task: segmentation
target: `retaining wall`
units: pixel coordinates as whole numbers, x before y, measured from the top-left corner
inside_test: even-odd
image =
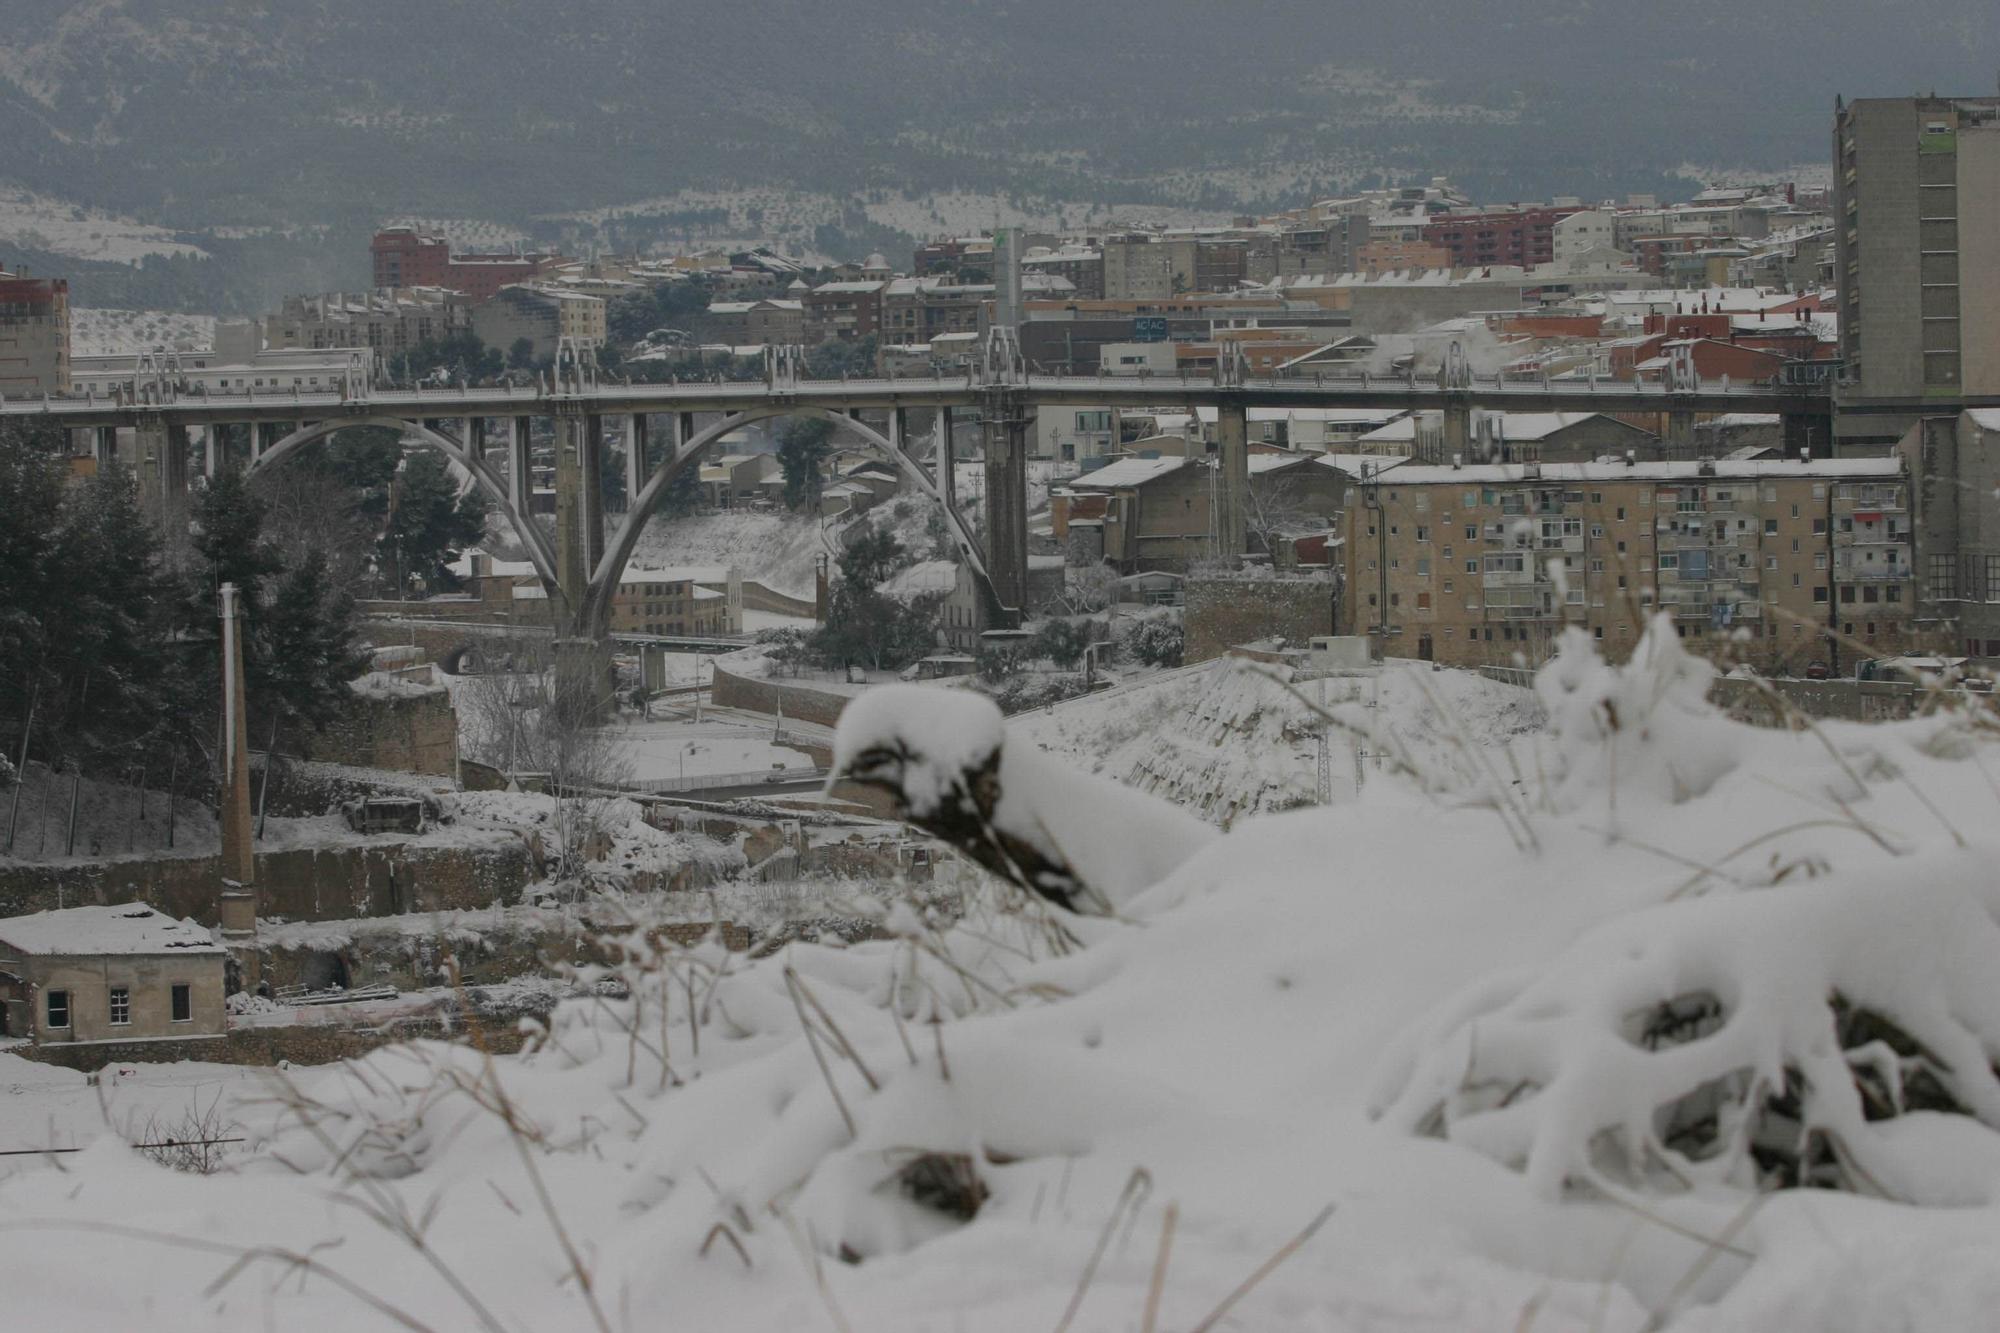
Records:
[[[834,726],[852,696],[817,690],[808,684],[743,677],[727,671],[718,664],[713,667],[712,696],[714,704],[776,714],[781,701],[784,716],[830,727]]]
[[[439,846],[381,840],[360,845],[270,850],[256,855],[261,915],[302,920],[324,920],[478,908],[517,901],[524,887],[539,877],[537,851],[524,840],[500,834],[480,846]],[[142,901],[169,915],[214,924],[221,872],[218,856],[144,857],[105,861],[0,866],[0,917],[68,907]]]
[[[1233,646],[1280,636],[1293,645],[1304,646],[1311,636],[1332,634],[1334,585],[1330,580],[1293,578],[1215,579],[1189,577],[1184,584],[1185,662],[1190,665],[1220,657]]]

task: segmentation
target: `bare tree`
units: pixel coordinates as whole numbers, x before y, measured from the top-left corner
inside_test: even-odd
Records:
[[[550,639],[524,635],[489,640],[479,660],[483,669],[474,683],[458,692],[463,749],[477,761],[499,769],[517,782],[544,786],[553,803],[550,820],[550,878],[580,887],[590,862],[601,859],[610,824],[607,816],[619,790],[631,781],[632,764],[615,722],[601,715],[607,687],[588,670],[560,669]]]
[[[1286,476],[1252,477],[1248,490],[1247,519],[1251,533],[1276,565],[1278,547],[1286,534],[1324,525],[1324,518],[1311,512],[1307,504],[1304,489],[1298,478]]]

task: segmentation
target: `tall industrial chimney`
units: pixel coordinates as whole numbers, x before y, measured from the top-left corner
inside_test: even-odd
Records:
[[[261,971],[256,945],[258,904],[249,775],[242,641],[242,617],[238,587],[230,582],[220,587],[222,690],[222,729],[220,750],[223,767],[220,801],[221,837],[221,880],[218,913],[224,943],[241,967],[246,987],[254,987]]]

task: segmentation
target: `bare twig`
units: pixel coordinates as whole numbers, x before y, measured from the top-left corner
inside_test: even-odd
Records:
[[[1206,1317],[1193,1328],[1189,1333],[1207,1333],[1219,1323],[1229,1310],[1291,1256],[1304,1246],[1334,1213],[1336,1205],[1329,1203],[1306,1227],[1283,1245],[1241,1283]]]

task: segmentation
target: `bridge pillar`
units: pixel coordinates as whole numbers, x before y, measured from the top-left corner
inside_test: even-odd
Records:
[[[1676,408],[1666,412],[1664,440],[1668,457],[1691,458],[1695,450],[1695,413],[1691,410]]]
[[[591,574],[603,553],[601,478],[602,417],[569,407],[556,415],[556,571],[564,604],[557,626],[575,628],[575,619],[583,609]]]
[[[508,481],[509,503],[525,520],[529,514],[532,491],[532,475],[530,454],[531,418],[517,416],[507,418],[507,435]]]
[[[1445,404],[1442,416],[1443,433],[1442,448],[1444,457],[1433,461],[1448,463],[1455,457],[1468,462],[1478,461],[1473,458],[1474,433],[1473,428],[1473,410],[1469,399],[1452,399]]]
[[[1249,484],[1247,438],[1247,406],[1233,395],[1219,404],[1217,430],[1219,475],[1217,479],[1214,524],[1217,558],[1233,565],[1239,563],[1245,549],[1248,524]]]
[[[1006,396],[995,396],[982,418],[985,460],[986,560],[996,606],[995,628],[1018,628],[1025,611],[1027,596],[1027,420],[1019,405]]]
[[[948,407],[937,408],[935,425],[936,443],[934,463],[936,489],[947,510],[956,509],[955,484],[955,443],[953,410]]]
[[[486,456],[488,445],[488,418],[474,416],[466,419],[465,444],[471,456],[483,462]]]
[[[644,486],[649,473],[648,460],[648,417],[643,413],[630,413],[625,418],[625,469],[626,511],[630,511]]]
[[[188,507],[188,437],[186,427],[154,414],[141,418],[135,430],[135,462],[142,504],[155,525],[169,538],[185,529]],[[170,554],[177,546],[170,539],[166,545]]]

